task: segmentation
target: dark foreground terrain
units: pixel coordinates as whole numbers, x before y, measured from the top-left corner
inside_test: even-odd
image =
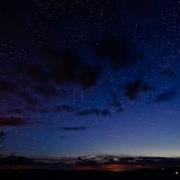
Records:
[[[143,179],[147,180],[151,179],[151,180],[155,179],[159,179],[159,180],[163,179],[167,179],[171,180],[176,179],[180,179],[180,175],[178,174],[179,172],[177,168],[165,168],[167,169],[162,168],[160,169],[146,169],[133,171],[121,172],[112,172],[92,171],[63,171],[43,170],[1,170],[0,173],[0,180],[12,179],[23,180],[37,180],[35,179],[42,180],[64,180],[68,179],[79,180],[96,180],[94,179],[102,180],[111,179],[109,180],[124,179]]]

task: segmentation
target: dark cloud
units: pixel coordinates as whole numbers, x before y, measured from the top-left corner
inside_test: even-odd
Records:
[[[31,65],[27,65],[25,68],[25,72],[27,76],[31,79],[35,81],[48,81],[50,78],[50,74],[46,71],[44,67],[38,64],[29,64]]]
[[[47,108],[36,106],[28,106],[30,107],[26,107],[26,111],[27,110],[31,112],[45,113],[49,113],[50,112]]]
[[[15,78],[22,77],[24,78],[24,81],[27,81],[26,84],[29,80],[30,84],[32,82],[44,83],[48,82],[51,78],[50,77],[50,73],[48,72],[46,67],[39,63],[25,63],[23,64],[19,62],[19,63],[16,64],[12,71],[13,71],[12,74]]]
[[[114,109],[115,107],[116,112],[120,112],[124,110],[123,109],[122,105],[119,101],[117,95],[113,90],[111,93],[111,96],[112,100],[111,105]]]
[[[24,112],[24,110],[22,109],[16,108],[10,111],[13,113],[18,114],[23,114]]]
[[[73,126],[69,127],[62,127],[59,129],[66,131],[86,131],[87,129],[87,127],[83,126]]]
[[[114,68],[123,68],[128,67],[133,65],[141,59],[140,54],[136,52],[136,51],[134,47],[130,41],[124,38],[112,37],[108,39],[100,42],[98,43],[96,43],[96,45],[94,48],[96,54],[100,57],[109,61]]]
[[[19,117],[2,117],[1,115],[0,120],[0,127],[9,126],[10,126],[14,127],[27,125],[27,121],[26,120]]]
[[[31,94],[25,91],[20,91],[22,92],[19,92],[20,99],[21,97],[23,101],[29,106],[36,106],[38,104],[38,100]]]
[[[65,112],[69,113],[74,112],[74,107],[67,105],[60,105],[55,107],[55,112]]]
[[[44,52],[47,64],[49,64],[50,72],[51,70],[53,80],[58,84],[64,84],[74,82],[74,83],[78,83],[84,86],[85,87],[90,87],[96,84],[96,82],[99,76],[100,71],[100,67],[99,67],[95,65],[91,65],[84,62],[82,58],[78,55],[78,53],[73,50],[57,50],[50,48],[44,48],[43,51]]]
[[[56,96],[58,95],[58,91],[57,91],[56,87],[51,84],[46,84],[48,83],[44,84],[39,84],[33,87],[35,92],[40,95],[45,97],[49,97]]]
[[[0,133],[0,151],[3,147],[3,144],[5,136],[5,134],[2,130]]]
[[[64,139],[66,137],[62,135],[61,134],[60,139]]]
[[[78,112],[78,115],[83,116],[91,115],[102,116],[111,116],[111,112],[107,109],[99,109],[93,108],[95,109],[88,109]]]
[[[111,112],[107,109],[102,110],[100,113],[102,116],[111,116]]]
[[[167,90],[163,92],[159,94],[158,94],[155,101],[158,102],[163,102],[161,103],[166,102],[167,102],[172,100],[176,98],[178,96],[178,92],[175,90]]]
[[[16,88],[15,84],[7,80],[0,80],[0,94],[5,94],[14,93]]]
[[[80,157],[78,157],[76,161],[76,164],[82,166],[91,166],[93,167],[99,164],[98,163],[95,159],[87,159]]]
[[[153,87],[148,84],[141,79],[137,79],[131,82],[126,84],[125,89],[125,93],[124,95],[128,97],[131,100],[136,100],[138,95],[143,92],[147,92],[153,90]]]

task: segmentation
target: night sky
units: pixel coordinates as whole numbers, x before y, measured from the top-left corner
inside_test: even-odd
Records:
[[[0,139],[0,154],[15,154],[25,156],[44,157],[77,156],[92,154],[116,154],[162,156],[180,156],[180,60],[180,1],[176,0],[39,0],[23,1],[1,0],[0,5]]]

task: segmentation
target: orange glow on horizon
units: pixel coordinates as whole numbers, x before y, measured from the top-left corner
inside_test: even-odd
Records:
[[[86,166],[88,165],[84,166],[77,166],[73,168],[74,170],[89,171],[89,170],[92,171],[102,171],[117,172],[126,171],[140,169],[143,167],[141,165],[137,165],[121,164],[101,164],[103,165],[98,165]]]

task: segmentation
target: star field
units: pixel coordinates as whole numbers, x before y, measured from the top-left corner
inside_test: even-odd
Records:
[[[131,0],[50,0],[34,0],[26,2],[21,1],[13,2],[7,0],[0,3],[0,54],[0,149],[2,154],[9,154],[13,153],[24,156],[47,157],[54,157],[76,155],[109,153],[114,154],[120,153],[134,155],[167,156],[179,156],[180,142],[178,138],[180,136],[179,129],[180,122],[179,101],[180,79],[179,81],[180,67],[180,0],[156,0],[149,1],[139,0],[135,1]]]

